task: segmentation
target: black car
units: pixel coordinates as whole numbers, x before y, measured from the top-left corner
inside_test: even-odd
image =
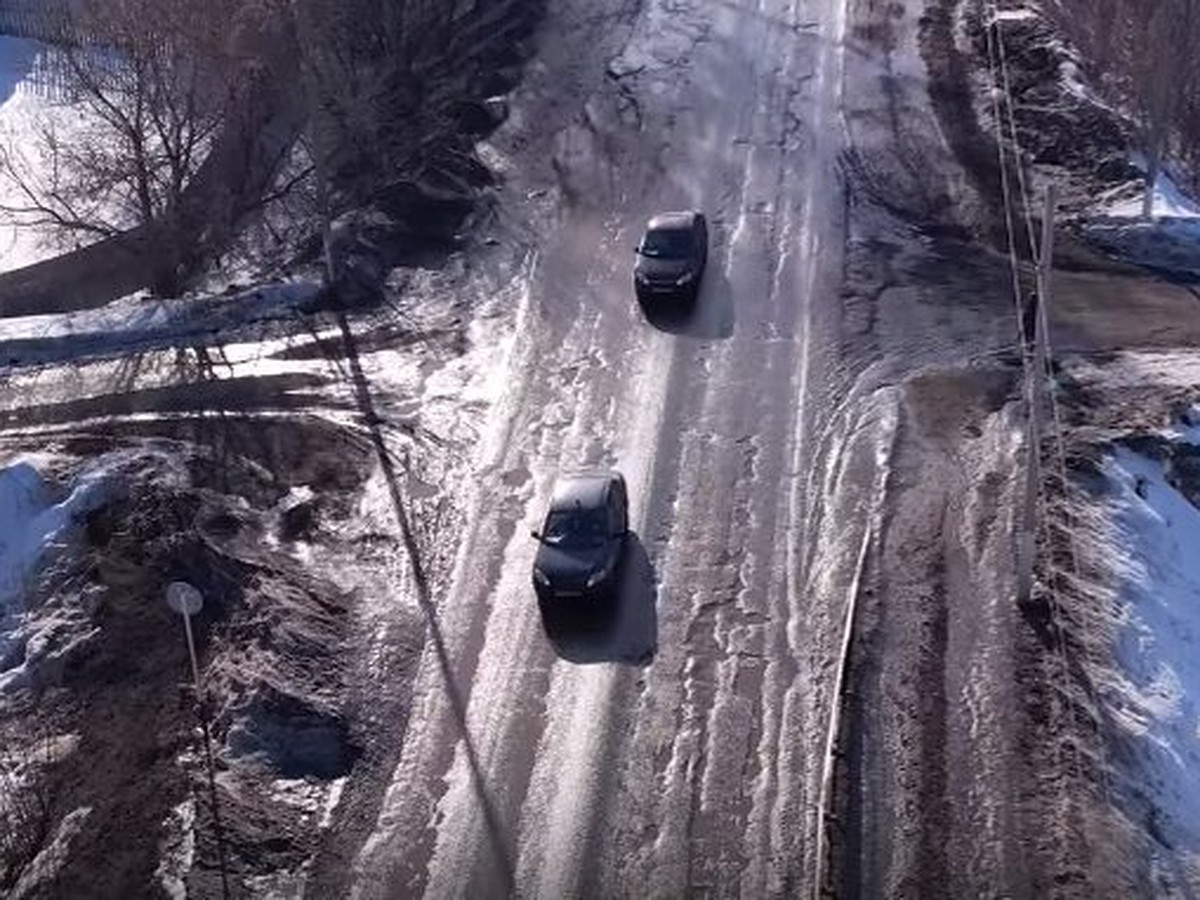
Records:
[[[556,485],[542,530],[532,534],[540,543],[535,559],[532,577],[535,591],[543,609],[612,598],[616,591],[619,565],[628,529],[628,512],[626,488],[623,477],[615,470],[574,474],[561,477]]]
[[[651,219],[637,248],[637,259],[634,269],[635,290],[639,301],[644,304],[657,298],[695,301],[707,259],[707,227],[704,215],[697,211],[660,213]]]

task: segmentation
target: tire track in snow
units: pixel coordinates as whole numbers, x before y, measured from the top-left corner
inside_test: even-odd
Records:
[[[697,547],[714,549],[678,577],[685,584],[715,567],[733,575],[732,589],[737,603],[711,604],[712,583],[687,592],[690,614],[681,644],[671,632],[671,620],[665,617],[664,652],[650,673],[647,709],[639,712],[636,736],[623,747],[622,760],[632,757],[631,784],[615,803],[639,805],[634,793],[645,790],[646,755],[656,760],[653,778],[668,791],[656,813],[643,812],[602,858],[604,871],[618,871],[617,863],[641,840],[643,858],[620,888],[599,894],[643,891],[651,873],[656,873],[662,894],[674,893],[680,883],[703,884],[713,876],[709,868],[731,868],[723,883],[733,883],[744,862],[737,836],[752,804],[741,785],[746,771],[758,765],[749,752],[758,746],[752,739],[742,753],[729,753],[728,740],[744,726],[757,730],[761,709],[748,702],[762,678],[734,644],[745,635],[745,619],[758,611],[743,609],[758,561],[739,538],[731,541],[730,528],[705,529],[703,523],[720,520],[722,507],[742,504],[737,494],[746,478],[755,479],[753,456],[749,471],[723,476],[719,470],[740,465],[739,453],[712,453],[713,439],[735,443],[749,420],[758,442],[764,433],[781,435],[776,444],[784,447],[791,420],[768,427],[771,406],[790,406],[792,343],[777,337],[792,332],[796,314],[781,322],[773,289],[765,310],[752,302],[768,292],[753,283],[755,272],[764,272],[775,288],[778,259],[773,257],[774,242],[733,257],[746,278],[739,275],[739,304],[765,321],[757,344],[750,339],[735,353],[723,344],[705,377],[705,383],[732,386],[735,393],[746,394],[755,377],[776,368],[785,372],[783,397],[760,393],[757,404],[707,391],[701,426],[687,429],[680,468],[705,491],[678,512],[685,529],[678,543],[693,555]],[[769,202],[777,203],[783,190],[782,162],[773,169],[769,163],[758,171],[744,163],[739,222],[743,228],[750,215],[757,215],[756,234],[776,235],[760,226],[778,221],[777,207],[765,216],[758,191],[771,172],[777,172]],[[661,676],[673,647],[691,645],[684,659],[671,661],[669,671]],[[673,573],[664,575],[664,599],[672,598]],[[668,755],[660,736],[673,731],[677,736]],[[769,73],[774,84],[787,77],[787,66]],[[731,552],[743,556],[738,566],[718,557]],[[773,516],[766,516],[760,530],[768,535],[774,527]],[[773,468],[781,476],[787,454],[782,452]],[[786,149],[786,124],[780,126],[779,148]],[[713,485],[733,482],[729,491],[715,493]],[[647,837],[655,840],[648,860],[644,844]],[[774,135],[768,132],[757,143],[768,147]],[[678,708],[679,719],[673,727],[665,724]],[[667,833],[655,832],[653,821],[664,823]],[[685,830],[672,825],[682,819],[692,823]],[[687,686],[682,707],[679,682]],[[762,344],[779,350],[762,355]],[[758,19],[772,19],[758,6]],[[769,99],[765,104],[768,113],[777,111]],[[640,753],[639,738],[651,744]],[[794,292],[783,300],[796,303]]]
[[[573,249],[557,258],[553,248],[538,275],[545,307],[551,291],[577,292],[576,321],[556,320],[525,343],[523,359],[496,459],[484,469],[447,614],[452,623],[457,676],[469,690],[466,719],[484,776],[475,777],[429,662],[419,692],[424,733],[412,734],[392,792],[409,791],[383,816],[391,836],[374,847],[402,858],[393,891],[480,896],[503,894],[500,868],[515,863],[517,893],[556,897],[608,891],[619,869],[606,862],[616,847],[633,845],[634,873],[669,872],[673,860],[699,880],[716,877],[735,885],[745,865],[740,830],[757,804],[742,785],[769,730],[762,724],[783,715],[770,704],[751,701],[766,670],[747,661],[760,645],[747,622],[771,604],[785,615],[773,624],[776,634],[787,631],[791,607],[760,582],[782,564],[766,564],[749,544],[780,550],[770,538],[778,511],[755,518],[765,488],[768,508],[774,510],[773,482],[784,474],[795,395],[795,314],[800,278],[779,276],[794,252],[776,246],[793,233],[791,204],[780,203],[791,93],[781,109],[777,92],[799,50],[783,65],[770,69],[770,57],[749,64],[757,105],[728,104],[699,131],[712,143],[684,148],[682,175],[641,194],[639,203],[705,199],[714,186],[725,198],[737,197],[741,237],[724,280],[739,287],[738,308],[750,316],[734,341],[716,345],[660,334],[616,311],[628,288],[621,255],[615,271],[597,263],[572,276]],[[517,529],[533,522],[558,461],[581,456],[596,463],[615,459],[629,477],[636,522],[661,556],[662,655],[645,675],[613,665],[578,667],[554,660],[540,641],[537,615],[526,582],[532,554]],[[671,839],[642,829],[668,810],[643,805],[635,833],[619,826],[632,819],[606,799],[640,789],[636,775],[647,772],[675,788],[663,805],[682,804],[700,830]],[[729,73],[731,50],[779,52],[770,21],[782,8],[761,3],[722,12],[737,23],[728,47],[710,30],[695,52],[713,53],[717,79]],[[533,381],[595,354],[608,354],[609,370],[576,394]],[[481,779],[506,834],[492,836],[477,793]],[[558,402],[570,421],[531,415],[538,402]],[[733,733],[750,728],[741,753],[718,760]],[[478,508],[514,487],[519,493],[501,513]],[[585,337],[588,302],[605,312]],[[715,587],[733,596],[723,607],[708,603]],[[676,714],[687,695],[687,725],[677,733]],[[739,510],[737,522],[718,521],[725,507]],[[738,144],[748,134],[774,149]],[[724,172],[741,172],[735,195]],[[680,882],[658,881],[663,893],[675,893]],[[726,583],[721,586],[706,574],[715,564]],[[720,831],[718,823],[730,814],[739,825]],[[721,314],[710,301],[700,317]],[[709,847],[718,869],[706,870]]]
[[[524,544],[517,536],[519,523],[537,514],[532,482],[525,476],[531,456],[530,440],[561,432],[565,423],[544,413],[556,398],[536,379],[544,370],[557,371],[548,359],[557,359],[560,369],[587,355],[586,331],[594,327],[599,315],[570,317],[571,324],[550,355],[543,352],[548,340],[534,315],[541,269],[530,273],[531,286],[523,300],[511,357],[502,374],[509,386],[493,414],[475,489],[468,505],[470,516],[449,591],[439,610],[447,661],[434,643],[427,643],[416,682],[413,717],[402,758],[385,801],[376,830],[357,861],[356,896],[385,896],[394,891],[418,895],[426,889],[429,863],[434,856],[442,811],[438,808],[451,786],[446,779],[452,771],[461,774],[467,760],[460,745],[463,731],[454,707],[460,706],[470,724],[471,700],[489,630],[497,616],[496,602],[514,594],[494,591],[506,571],[517,572],[517,565],[506,560],[510,544]],[[514,625],[505,622],[504,634],[526,653],[523,669],[530,678],[543,677],[551,657],[527,608]],[[505,847],[504,835],[488,835],[486,857]],[[483,786],[473,772],[465,781],[474,790],[491,789],[485,771]],[[502,694],[509,698],[541,697],[543,692]],[[455,684],[447,685],[443,667],[449,663]],[[390,872],[386,881],[377,881],[369,873]],[[498,505],[492,501],[503,496],[511,499]]]

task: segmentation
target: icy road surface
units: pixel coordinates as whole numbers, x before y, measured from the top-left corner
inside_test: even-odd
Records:
[[[400,270],[387,308],[349,317],[298,316],[313,286],[301,283],[183,302],[120,304],[96,313],[12,321],[0,340],[0,442],[20,450],[68,441],[85,448],[158,436],[277,462],[287,483],[319,490],[305,461],[341,428],[372,448],[374,470],[341,538],[387,549],[349,566],[314,543],[295,559],[355,597],[363,638],[350,650],[357,677],[347,704],[368,752],[328,797],[317,857],[279,883],[310,897],[793,897],[830,886],[850,896],[1032,896],[1079,883],[1082,896],[1123,896],[1095,868],[1122,855],[1091,846],[1108,829],[1082,779],[1060,771],[1073,724],[1043,685],[1064,680],[1029,614],[1013,603],[1012,539],[1021,435],[1011,287],[1006,259],[964,236],[988,229],[987,175],[963,170],[974,156],[970,96],[960,93],[949,0],[554,0],[507,122],[480,150],[501,181],[465,248],[434,268]],[[533,539],[557,474],[581,466],[617,467],[628,479],[632,527],[620,597],[604,628],[545,627],[530,585]],[[644,316],[632,299],[632,248],[652,212],[700,207],[710,217],[710,263],[694,314]],[[839,723],[840,773],[828,789],[835,683],[850,686]]]
[[[557,142],[566,189],[579,195],[539,259],[496,411],[498,436],[480,461],[468,530],[425,651],[401,758],[372,837],[355,861],[355,896],[679,896],[686,888],[752,896],[801,890],[801,872],[810,871],[820,720],[804,721],[815,693],[802,623],[813,598],[803,589],[808,459],[834,401],[823,354],[840,274],[845,223],[837,160],[844,132],[839,113],[844,17],[841,2],[649,3],[608,71],[615,102],[589,102],[584,124],[567,128]],[[530,587],[531,539],[557,471],[584,465],[617,467],[629,481],[633,531],[616,622],[607,633],[546,637]],[[704,208],[712,222],[713,248],[697,311],[692,318],[645,321],[631,301],[630,262],[640,225],[657,209]]]

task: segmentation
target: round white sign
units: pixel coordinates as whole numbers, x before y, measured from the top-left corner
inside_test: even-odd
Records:
[[[188,583],[180,581],[176,581],[169,584],[166,591],[166,600],[171,609],[182,616],[193,616],[201,610],[203,603],[202,595],[197,589]]]

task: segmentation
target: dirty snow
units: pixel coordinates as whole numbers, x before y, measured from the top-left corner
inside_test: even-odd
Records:
[[[64,816],[58,825],[52,839],[46,843],[40,853],[25,869],[22,876],[8,896],[12,899],[42,896],[57,874],[65,865],[70,855],[70,843],[83,831],[86,823],[92,812],[92,806],[78,807]]]
[[[993,22],[1003,22],[1022,21],[1036,18],[1040,15],[1036,10],[1025,7],[1013,9],[997,10],[993,13]]]
[[[1158,177],[1153,195],[1152,218],[1142,218],[1144,186],[1140,181],[1125,184],[1101,196],[1092,213],[1084,217],[1083,230],[1090,240],[1111,254],[1137,264],[1188,280],[1200,280],[1200,203],[1185,193],[1167,172]]]
[[[31,462],[20,460],[0,469],[0,692],[21,678],[25,668],[26,615],[25,594],[34,578],[71,538],[75,527],[85,515],[103,503],[108,495],[111,474],[105,466],[94,467],[80,476],[66,497],[60,497],[54,487]]]
[[[1200,219],[1200,205],[1183,190],[1169,174],[1164,172],[1158,175],[1153,193],[1152,216],[1173,219]],[[1140,183],[1125,185],[1101,197],[1099,205],[1099,215],[1111,218],[1141,218],[1144,198],[1144,185]],[[1135,165],[1140,163],[1135,159]]]
[[[1120,563],[1123,586],[1116,651],[1117,669],[1104,689],[1112,715],[1137,748],[1143,777],[1139,780],[1156,810],[1151,816],[1162,839],[1192,866],[1200,866],[1200,553],[1200,511],[1168,481],[1165,463],[1120,447],[1108,462],[1108,474],[1115,492],[1115,537],[1127,555]],[[1166,434],[1173,441],[1184,444],[1191,429]]]
[[[195,823],[196,815],[196,804],[194,798],[190,797],[172,809],[169,821],[163,825],[168,837],[162,843],[160,861],[156,871],[156,880],[170,900],[187,900],[186,876],[193,866],[196,847]]]
[[[240,327],[294,317],[318,294],[319,284],[308,282],[280,282],[237,293],[204,298],[156,299],[134,296],[98,309],[63,314],[8,318],[0,326],[0,366],[43,365],[171,347],[186,341],[190,346],[209,346],[228,343]]]

